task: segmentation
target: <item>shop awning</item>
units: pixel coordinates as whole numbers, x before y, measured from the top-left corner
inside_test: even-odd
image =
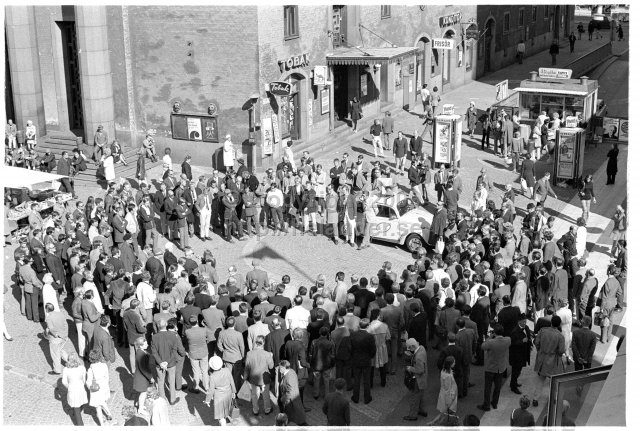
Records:
[[[336,49],[333,53],[326,56],[328,65],[368,65],[372,63],[388,64],[400,58],[414,54],[418,51],[418,47],[381,47],[379,48],[342,48]]]
[[[586,91],[567,90],[559,89],[532,88],[524,87],[519,87],[512,90],[515,92],[531,93],[550,94],[558,94],[570,96],[586,96],[590,93]]]
[[[25,187],[30,188],[35,185],[54,181],[65,177],[61,175],[15,167],[7,166],[2,166],[2,179],[1,183],[4,188],[18,188]]]

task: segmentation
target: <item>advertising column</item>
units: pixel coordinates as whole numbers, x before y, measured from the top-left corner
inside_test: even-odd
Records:
[[[442,163],[449,165],[454,164],[460,166],[462,135],[462,117],[459,115],[440,115],[434,120],[432,162],[432,168],[436,168]]]
[[[554,185],[560,182],[573,182],[575,184],[577,179],[582,175],[583,165],[584,141],[584,131],[580,128],[560,128],[557,133],[557,148],[554,167],[553,183]]]

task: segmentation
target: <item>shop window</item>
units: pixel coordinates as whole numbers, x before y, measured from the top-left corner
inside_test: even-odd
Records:
[[[299,37],[298,11],[298,6],[284,6],[284,34],[285,40],[291,39]]]
[[[536,22],[537,20],[537,8],[536,6],[532,6],[532,11],[531,20],[532,22]]]
[[[534,94],[521,93],[522,102],[521,105],[522,109],[521,110],[520,115],[522,119],[526,119],[535,120],[540,114],[540,95]]]
[[[550,6],[549,5],[545,5],[547,6],[544,6],[544,18],[546,21],[549,17]]]
[[[473,47],[473,43],[471,40],[467,40],[465,43],[465,55],[466,71],[468,71],[472,70]]]
[[[510,30],[510,12],[506,12],[504,15],[503,24],[503,33],[508,33]]]
[[[524,26],[524,8],[520,8],[519,10],[518,17],[518,26],[519,28],[523,28]]]
[[[439,53],[437,49],[432,49],[431,62],[431,75],[432,77],[436,75],[436,71],[438,63],[439,57]]]
[[[391,5],[382,5],[381,8],[381,19],[390,18],[391,16]]]

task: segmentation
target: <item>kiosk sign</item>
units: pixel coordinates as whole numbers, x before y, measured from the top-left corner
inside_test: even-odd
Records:
[[[543,79],[570,79],[572,75],[572,69],[542,68],[541,66],[538,71],[539,77]]]

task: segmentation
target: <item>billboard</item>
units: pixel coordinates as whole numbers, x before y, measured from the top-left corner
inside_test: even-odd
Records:
[[[450,163],[450,155],[451,147],[450,143],[451,137],[451,122],[446,120],[436,120],[434,140],[434,163]]]

